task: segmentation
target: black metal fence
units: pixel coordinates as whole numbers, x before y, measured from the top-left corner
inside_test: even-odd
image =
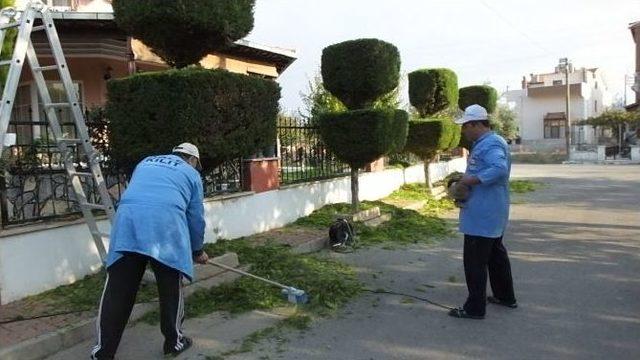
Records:
[[[62,155],[57,146],[45,115],[41,114],[39,118],[45,120],[29,121],[24,119],[31,119],[31,114],[27,116],[15,116],[9,124],[8,132],[17,134],[17,143],[5,150],[0,161],[0,209],[2,216],[2,227],[49,219],[74,217],[81,212],[73,193],[69,179],[66,174]],[[116,202],[124,190],[127,179],[124,175],[105,165],[103,170],[109,192]],[[89,171],[87,159],[80,147],[71,144],[74,164],[79,171]],[[95,202],[99,201],[99,192],[92,179],[82,178],[83,187],[90,201]],[[67,120],[71,117],[61,113],[60,116],[62,129],[66,137],[77,138],[75,124]],[[87,124],[92,134],[97,130],[93,127],[105,126],[98,121],[93,121],[88,112]],[[106,142],[106,138],[94,138],[95,143]]]
[[[608,159],[618,160],[623,159],[627,159],[627,160],[631,159],[631,146],[625,146],[615,145],[613,146],[609,146],[605,147],[605,158]]]
[[[80,209],[71,189],[62,158],[44,114],[40,114],[41,121],[27,121],[32,115],[27,113],[15,117],[10,122],[8,132],[17,134],[17,144],[6,149],[0,161],[0,207],[2,228],[44,220],[73,218],[79,216]],[[101,109],[86,112],[87,126],[94,146],[102,155],[102,169],[110,195],[116,204],[124,191],[128,180],[127,175],[113,166],[109,160],[108,134],[108,124]],[[242,191],[242,164],[239,159],[231,161],[203,174],[205,196],[212,196],[223,193]],[[82,178],[84,189],[91,202],[99,202],[99,192],[92,179]],[[86,157],[80,148],[73,147],[73,161],[78,170],[88,171]],[[61,124],[66,137],[77,138],[74,122],[64,121],[70,117],[60,114]]]
[[[348,175],[350,166],[339,161],[326,147],[321,140],[318,127],[295,117],[279,117],[278,124],[279,154],[281,162],[281,168],[280,172],[281,184],[291,184]]]

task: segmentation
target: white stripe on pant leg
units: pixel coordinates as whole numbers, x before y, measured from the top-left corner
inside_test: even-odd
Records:
[[[184,306],[182,289],[181,284],[181,275],[178,276],[179,297],[178,308],[177,307],[175,327],[177,335],[177,342],[174,348],[177,350],[181,350],[184,345],[182,341],[181,323],[184,315]]]
[[[101,319],[102,308],[105,295],[109,280],[109,275],[107,271],[107,275],[101,298],[99,307],[99,311],[96,322],[96,328],[97,336],[98,340],[97,343],[92,350],[92,356],[95,356],[97,352],[101,349],[101,329],[100,325]]]

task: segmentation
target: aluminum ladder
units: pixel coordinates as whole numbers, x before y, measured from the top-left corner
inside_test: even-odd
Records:
[[[56,145],[61,155],[67,175],[71,183],[71,187],[94,241],[101,260],[104,264],[107,254],[103,240],[110,235],[101,232],[98,228],[93,210],[103,210],[111,223],[115,211],[100,166],[100,154],[94,149],[89,136],[84,116],[65,58],[57,31],[52,16],[50,8],[39,1],[31,1],[23,11],[17,11],[13,8],[2,9],[0,15],[0,45],[4,43],[8,30],[17,29],[17,35],[11,60],[0,61],[0,65],[9,67],[0,105],[0,153],[4,150],[5,140],[25,58],[29,63],[36,86],[49,122],[49,126],[54,136]],[[55,63],[55,65],[47,66],[40,66],[30,35],[37,31],[45,31]],[[57,72],[67,98],[67,102],[53,103],[43,72]],[[71,116],[76,128],[77,138],[69,138],[64,136],[56,111],[61,108],[71,109]],[[92,178],[99,191],[100,203],[93,203],[89,201],[82,185],[81,177],[86,180]],[[76,147],[81,148],[86,156],[90,171],[80,171],[74,162],[74,151]],[[37,19],[41,20],[42,24],[34,25]]]

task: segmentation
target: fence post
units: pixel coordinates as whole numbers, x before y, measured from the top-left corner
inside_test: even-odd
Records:
[[[4,229],[8,223],[8,211],[6,181],[5,176],[5,172],[0,175],[0,215],[1,219],[0,228]]]
[[[249,159],[243,160],[243,183],[242,181],[243,190],[248,191],[253,191],[257,193],[278,189],[280,184],[279,158],[275,157],[269,158]]]

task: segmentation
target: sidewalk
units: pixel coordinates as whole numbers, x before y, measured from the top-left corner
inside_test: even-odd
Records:
[[[73,314],[67,314],[28,320],[19,319],[55,313],[51,306],[26,298],[0,307],[0,323],[15,321],[0,325],[0,360],[25,360],[45,358],[84,341],[93,341],[97,309]],[[317,251],[325,245],[324,232],[309,231],[295,232],[277,229],[256,236],[257,245],[272,239],[290,246],[297,252],[303,253]],[[195,282],[185,287],[186,296],[201,288],[208,288],[237,279],[239,275],[210,266],[197,265]],[[157,302],[136,304],[128,324],[132,324],[146,313],[157,308]],[[253,319],[258,329],[262,327],[264,320],[268,323],[279,320],[282,316],[257,312],[241,316]],[[218,262],[235,267],[239,266],[236,254],[226,254],[215,259]],[[247,334],[253,332],[252,320],[247,322]],[[70,357],[66,355],[59,359],[77,358],[78,354]],[[143,331],[157,336],[154,331],[148,329]],[[137,329],[145,327],[144,323],[133,327]],[[159,354],[153,354],[151,358],[157,358]],[[238,330],[243,334],[245,330]]]

